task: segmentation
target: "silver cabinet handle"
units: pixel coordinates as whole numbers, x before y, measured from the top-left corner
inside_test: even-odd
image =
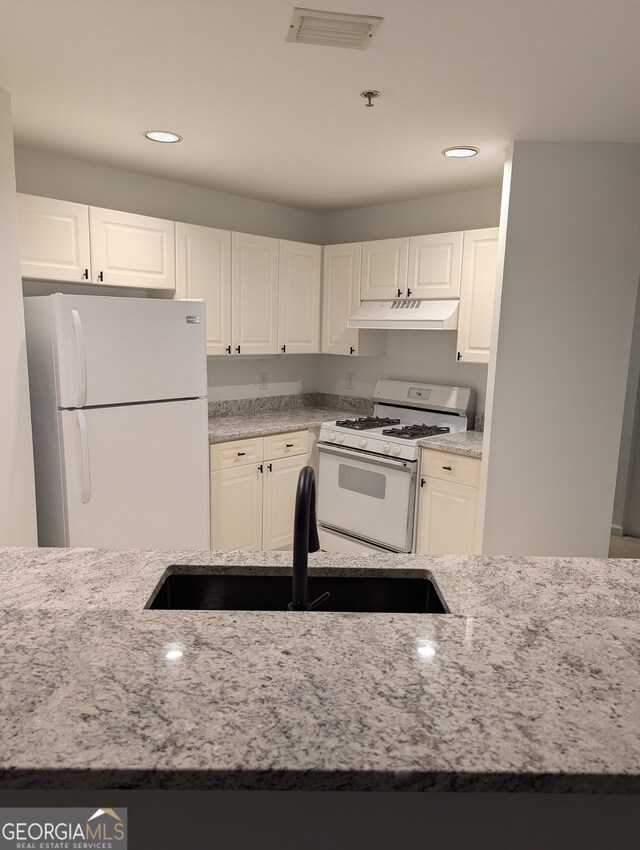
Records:
[[[82,323],[79,313],[77,309],[73,309],[71,313],[74,332],[78,373],[78,383],[77,406],[82,407],[86,404],[87,394],[87,380],[86,357],[84,338]]]
[[[81,503],[89,503],[91,496],[91,482],[90,463],[88,439],[85,416],[82,410],[76,410],[76,415],[80,438],[81,472]]]

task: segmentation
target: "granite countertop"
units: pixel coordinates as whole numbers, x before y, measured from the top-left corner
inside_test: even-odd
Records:
[[[477,458],[482,458],[483,436],[483,432],[477,431],[466,431],[437,437],[428,438],[420,441],[420,447]]]
[[[278,410],[269,410],[233,415],[209,416],[209,444],[234,440],[264,436],[320,426],[325,421],[347,418],[352,418],[356,415],[363,415],[351,410],[302,406]]]
[[[640,562],[576,559],[317,554],[310,557],[313,571],[432,577],[449,607],[450,615],[171,611],[143,610],[165,574],[194,563],[201,572],[287,573],[291,553],[0,549],[0,637],[3,646],[0,682],[0,788],[278,789],[341,790],[640,792],[640,743],[638,706],[640,641]],[[183,650],[179,661],[164,657],[171,647]]]

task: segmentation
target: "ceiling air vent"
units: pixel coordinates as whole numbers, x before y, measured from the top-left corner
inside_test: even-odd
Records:
[[[367,48],[382,20],[382,17],[349,14],[323,11],[294,7],[289,29],[286,40],[292,42],[363,50]]]

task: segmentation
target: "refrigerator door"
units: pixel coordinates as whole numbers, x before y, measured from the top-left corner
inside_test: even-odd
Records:
[[[63,410],[58,413],[63,455],[63,472],[66,501],[66,546],[75,547],[209,549],[209,477],[207,399],[192,400],[94,409]]]
[[[52,328],[56,358],[56,380],[58,392],[58,408],[69,408],[200,397],[207,396],[204,302],[198,301],[183,301],[56,294],[51,296]]]

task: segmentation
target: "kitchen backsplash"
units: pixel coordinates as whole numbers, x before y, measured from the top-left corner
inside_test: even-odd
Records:
[[[373,406],[370,400],[361,397],[323,393],[300,393],[296,394],[264,397],[215,401],[210,401],[208,408],[210,416],[241,415],[276,410],[284,410],[292,408],[308,407],[338,410],[351,410],[366,415],[372,413]]]

